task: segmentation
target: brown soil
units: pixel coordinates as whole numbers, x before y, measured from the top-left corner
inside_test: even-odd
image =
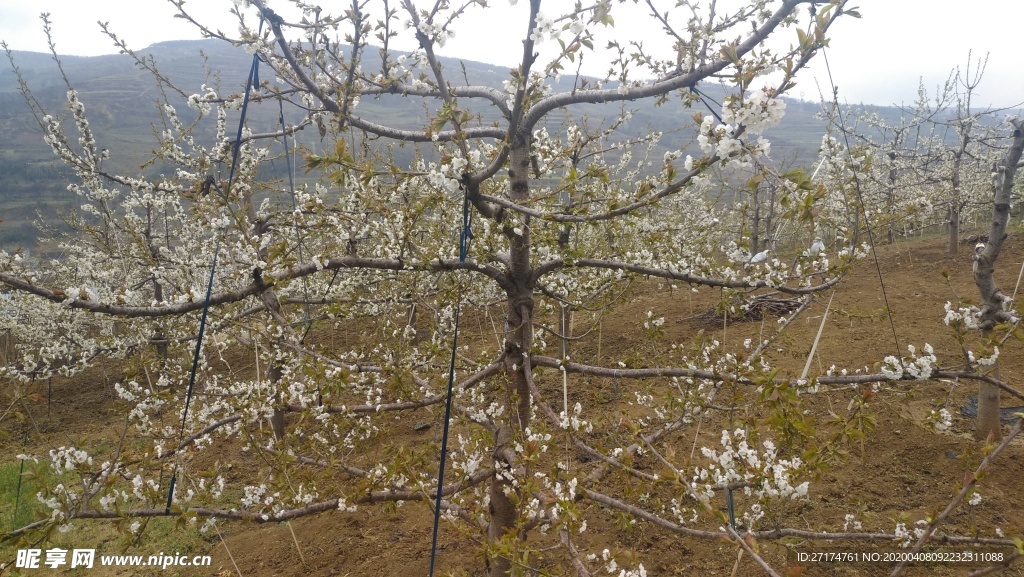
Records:
[[[867,530],[891,533],[898,519],[912,529],[917,520],[941,510],[957,492],[966,472],[980,461],[980,444],[972,440],[973,423],[958,412],[977,384],[929,381],[883,387],[871,404],[877,427],[864,444],[850,442],[848,459],[811,482],[810,498],[783,511],[787,527],[841,531],[845,514],[854,512]],[[969,247],[956,257],[946,256],[941,238],[878,248],[878,269],[870,256],[837,289],[812,368],[812,375],[831,366],[876,370],[882,358],[910,345],[932,344],[944,368],[963,361],[954,337],[943,323],[943,303],[977,295],[970,272]],[[273,525],[221,523],[223,542],[215,536],[205,541],[214,566],[196,574],[227,576],[261,577],[280,575],[357,576],[426,575],[433,518],[427,505],[410,503],[403,506],[366,506],[353,513],[335,512]],[[723,335],[722,322],[695,318],[712,307],[720,292],[707,290],[692,295],[686,288],[651,282],[639,287],[628,301],[602,320],[600,334],[575,345],[573,356],[590,362],[629,358],[642,338],[641,320],[649,309],[666,318],[664,343],[689,343],[699,331],[732,345],[776,331],[775,319],[728,324]],[[599,553],[604,546],[631,550],[651,575],[763,575],[746,555],[738,573],[733,573],[736,551],[732,544],[681,537],[641,521],[624,531],[610,514],[589,503],[590,528],[581,545]],[[37,432],[26,445],[40,453],[71,440],[111,438],[124,418],[112,408],[113,369],[100,367],[72,380],[53,379],[51,397],[39,396],[31,410]],[[984,500],[978,507],[960,506],[943,526],[945,532],[995,537],[996,526],[1009,537],[1024,536],[1024,492],[1019,490],[1024,470],[1024,443],[1017,439],[979,484]],[[893,564],[796,563],[795,551],[899,552],[898,546],[788,541],[789,549],[770,541],[757,544],[762,554],[777,569],[805,575],[882,575],[891,572]],[[826,294],[797,321],[769,354],[770,362],[790,374],[798,374],[806,360],[830,294]],[[438,574],[479,574],[482,564],[472,535],[461,534],[453,525],[442,524]],[[609,415],[594,419],[597,427],[626,413],[631,392],[614,390],[609,382],[570,378],[570,405],[576,399],[608,407]],[[1009,239],[1002,255],[998,285],[1012,292],[1024,252],[1020,236]],[[1020,345],[1011,339],[1003,348],[1001,376],[1019,389],[1024,360]],[[855,393],[850,391],[816,396],[807,405],[824,422],[829,411],[843,412]],[[722,430],[743,416],[723,413],[703,425],[699,443],[715,447]],[[924,415],[947,399],[955,420],[951,429],[939,433],[925,423]],[[26,447],[19,432],[27,428],[7,422],[3,442],[6,463]],[[904,575],[965,574],[967,566],[934,564],[909,568]],[[688,454],[696,434],[689,430],[668,441],[681,454]],[[562,382],[549,373],[541,381],[542,392],[560,399]],[[408,443],[430,441],[437,432],[415,433],[409,428]],[[884,314],[886,303],[879,281],[880,270],[897,335]],[[570,574],[564,565],[540,566],[552,574]],[[1019,562],[1003,574],[1024,575]],[[1024,404],[1004,394],[1004,406]],[[138,548],[139,554],[151,554],[144,541]],[[226,446],[221,457],[237,450]],[[656,463],[637,464],[657,470]]]

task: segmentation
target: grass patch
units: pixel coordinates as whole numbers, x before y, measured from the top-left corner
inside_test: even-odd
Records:
[[[32,461],[25,462],[17,461],[0,465],[0,524],[6,530],[13,530],[29,524],[48,515],[47,508],[37,500],[36,493],[40,491],[42,487],[36,472],[37,468]]]
[[[194,556],[208,554],[213,547],[215,535],[202,535],[198,530],[198,525],[189,525],[177,517],[165,518],[157,517],[148,519],[82,520],[74,522],[73,529],[65,533],[53,529],[45,538],[39,533],[30,534],[21,539],[14,539],[0,544],[0,562],[14,561],[19,549],[35,548],[44,551],[55,548],[70,550],[78,548],[95,549],[95,563],[93,568],[61,568],[63,574],[99,577],[128,574],[144,576],[184,577],[207,575],[211,567],[169,567],[165,570],[159,567],[140,566],[130,567],[100,567],[99,560],[102,555],[137,555],[147,559],[152,555]],[[48,517],[51,511],[36,498],[44,483],[51,486],[61,480],[43,460],[38,464],[28,460],[23,465],[20,460],[0,465],[0,535]],[[12,576],[46,573],[50,568],[42,567],[35,570],[13,570]]]

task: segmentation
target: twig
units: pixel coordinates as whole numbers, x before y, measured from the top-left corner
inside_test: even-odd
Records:
[[[790,314],[775,333],[770,339],[762,339],[751,355],[751,360],[755,360],[760,357],[764,350],[782,334],[796,318],[805,311],[808,306],[813,300],[813,295],[806,295],[803,299],[799,307]]]
[[[1021,557],[1020,553],[1014,552],[1006,559],[1002,563],[987,567],[970,573],[965,577],[980,577],[1005,570],[1009,567],[1011,563]]]
[[[911,550],[909,555],[894,568],[889,577],[897,577],[908,563],[908,559],[921,550],[939,524],[943,522],[973,489],[977,482],[980,475],[989,468],[994,459],[1009,445],[1010,441],[1021,432],[1024,421],[1018,420],[1010,432],[992,452],[988,454],[964,485],[960,492],[950,501],[942,512],[926,526],[923,534]]]
[[[591,574],[584,564],[579,552],[571,540],[567,529],[564,526],[560,531],[560,539],[562,544],[569,553],[578,577],[591,577]]]
[[[590,499],[611,508],[622,511],[678,534],[709,539],[721,539],[727,536],[717,531],[709,531],[691,528],[669,521],[640,508],[628,504],[609,496],[583,487],[580,491]]]
[[[773,577],[782,577],[770,567],[764,559],[753,550],[743,537],[739,535],[735,529],[727,525],[726,530],[733,538],[734,541],[739,544],[742,549],[748,553],[763,570]]]

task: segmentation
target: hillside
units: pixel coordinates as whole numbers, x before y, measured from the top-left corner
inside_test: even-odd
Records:
[[[55,161],[17,87],[16,77],[9,65],[0,67],[0,132],[8,136],[0,142],[0,234],[0,249],[35,245],[36,232],[31,223],[38,213],[55,223],[60,212],[74,210],[78,204],[65,189],[70,173]],[[111,55],[92,57],[62,57],[63,68],[87,108],[90,120],[101,146],[111,150],[110,168],[121,171],[137,171],[155,146],[154,131],[162,130],[157,109],[160,92],[151,74],[136,67],[128,56]],[[202,85],[218,86],[221,94],[238,90],[252,60],[243,50],[215,40],[162,42],[139,52],[150,55],[160,71],[188,93],[199,92]],[[815,115],[820,109],[819,104],[789,100],[784,122],[766,133],[772,144],[773,157],[794,164],[812,164],[825,126]],[[697,109],[686,109],[671,101],[656,110],[649,104],[630,104],[635,115],[622,129],[623,139],[655,129],[666,132],[655,157],[660,158],[666,149],[691,146],[690,131],[678,130],[689,125]],[[63,113],[67,90],[51,55],[15,51],[12,57],[40,103],[50,112]],[[359,104],[359,115],[403,128],[422,128],[431,104],[396,95],[364,100]],[[500,88],[507,71],[485,63],[442,59],[444,65],[461,80]],[[253,106],[248,122],[255,131],[268,130],[277,120],[277,106]],[[300,144],[313,150],[322,145],[314,130],[298,136]],[[597,105],[574,108],[573,114],[608,114]],[[395,151],[400,163],[412,159],[416,149],[409,147]],[[721,90],[713,85],[704,89],[713,100],[721,100]],[[564,76],[556,89],[570,90],[574,79]],[[199,141],[214,137],[208,122],[199,134]],[[898,118],[899,109],[877,108],[887,118]],[[301,111],[290,110],[289,122],[301,118]],[[283,175],[284,165],[270,167],[271,173]],[[171,101],[184,111],[184,103],[170,93]],[[160,167],[149,167],[147,174],[159,174]]]

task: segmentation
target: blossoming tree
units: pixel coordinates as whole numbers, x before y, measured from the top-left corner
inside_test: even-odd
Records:
[[[888,223],[890,243],[896,239],[896,223],[911,223],[920,228],[943,221],[947,227],[947,252],[955,255],[961,243],[961,220],[970,211],[984,218],[993,203],[992,228],[984,235],[973,235],[977,244],[974,262],[987,262],[990,266],[973,265],[975,274],[987,270],[977,282],[984,306],[980,307],[946,307],[946,324],[954,327],[959,342],[964,345],[965,328],[980,329],[987,338],[994,326],[1015,320],[1010,299],[996,289],[992,274],[1006,231],[1006,217],[999,214],[1000,208],[1008,210],[1017,162],[1012,156],[1015,144],[1002,146],[1007,126],[1018,133],[1015,116],[1000,126],[997,118],[1009,109],[978,108],[971,103],[983,77],[986,59],[962,69],[954,69],[941,91],[930,98],[922,84],[914,109],[904,110],[898,123],[891,124],[875,113],[863,110],[846,113],[852,126],[844,126],[834,108],[830,122],[835,129],[849,132],[858,146],[849,154],[836,138],[826,137],[823,144],[823,161],[832,188],[844,187],[842,199],[849,203],[852,198],[876,227]],[[977,438],[1001,437],[999,418],[999,388],[982,382],[978,403]],[[992,366],[998,356],[998,347],[982,346],[986,353],[977,355],[966,345],[961,353],[969,366]],[[866,169],[854,177],[841,176],[851,158]],[[838,202],[841,195],[833,195],[833,201]]]
[[[158,179],[118,174],[104,167],[110,153],[94,140],[79,93],[68,86],[69,118],[46,111],[25,91],[54,154],[76,171],[83,213],[59,260],[37,264],[17,254],[2,254],[0,282],[17,291],[11,309],[34,322],[16,326],[23,360],[4,369],[10,377],[78,369],[98,355],[123,357],[128,368],[115,389],[126,405],[132,432],[149,444],[140,455],[107,454],[100,465],[84,447],[61,447],[50,456],[62,476],[82,472],[79,487],[58,483],[44,496],[54,523],[66,527],[76,519],[179,515],[188,520],[245,519],[268,522],[365,505],[435,500],[446,519],[478,534],[490,575],[524,574],[539,556],[553,557],[579,575],[618,567],[613,552],[587,554],[586,527],[606,508],[681,535],[730,541],[772,571],[737,530],[770,540],[801,533],[756,530],[767,509],[808,494],[807,472],[829,456],[801,457],[812,436],[797,407],[800,387],[936,376],[932,350],[906,361],[914,369],[873,375],[828,375],[812,381],[778,378],[761,356],[771,339],[728,350],[718,341],[652,350],[650,356],[615,363],[551,353],[552,343],[570,338],[571,323],[555,321],[557,310],[606,311],[633,280],[644,277],[728,291],[768,288],[800,299],[786,326],[861,253],[839,226],[846,214],[817,210],[828,192],[800,172],[780,176],[772,167],[763,133],[783,117],[783,95],[821,47],[836,20],[855,13],[845,2],[755,1],[725,12],[693,3],[646,3],[649,16],[673,46],[663,54],[637,41],[631,49],[612,43],[609,77],[599,81],[568,73],[610,31],[616,10],[635,8],[602,0],[589,6],[560,4],[554,18],[535,0],[520,5],[521,56],[501,87],[473,84],[443,64],[436,52],[483,3],[359,3],[337,16],[296,1],[300,15],[289,21],[258,0],[236,7],[240,34],[231,37],[192,18],[182,0],[173,0],[181,15],[211,36],[244,46],[272,67],[274,79],[250,77],[253,103],[296,106],[304,115],[275,133],[229,132],[229,119],[250,97],[211,87],[183,98],[192,110],[187,120],[170,101],[162,109],[155,161],[167,169]],[[711,169],[754,166],[788,198],[796,225],[839,229],[837,255],[799,250],[788,263],[773,257],[755,263],[734,216],[706,195]],[[765,431],[727,430],[690,474],[667,442],[672,434],[690,429],[724,387],[741,386],[766,406]],[[677,108],[702,101],[702,84],[714,78],[727,86],[725,102],[698,115],[693,128],[697,149],[649,156],[661,133],[622,135],[630,102],[646,100]],[[305,164],[319,179],[292,192],[260,176],[259,167],[280,152],[279,139],[313,129],[331,145],[305,154]],[[569,375],[634,382],[627,440],[567,385]],[[407,417],[441,425],[450,365],[453,370],[451,481],[438,483],[438,442],[410,442]],[[236,441],[265,465],[260,477],[233,488],[220,469],[194,466],[208,450]],[[368,99],[420,99],[426,112],[414,129],[362,114]],[[482,327],[469,346],[454,340],[463,308],[492,326],[495,344]],[[659,498],[635,503],[616,490],[615,478],[637,479]],[[342,346],[329,346],[315,337],[326,322],[348,332]],[[639,458],[655,458],[678,483],[671,486],[636,464]],[[665,318],[651,312],[641,325],[656,342]],[[217,141],[205,147],[193,130],[212,119]],[[715,501],[725,494],[737,516],[722,524]],[[607,118],[583,118],[577,108],[602,104]],[[413,52],[399,55],[392,44],[407,35],[415,39]],[[86,318],[118,319],[87,331],[78,326]],[[395,160],[402,146],[417,150],[407,165]],[[138,58],[173,93],[153,62]],[[788,38],[784,49],[767,47],[768,38]],[[178,487],[169,495],[166,472],[172,471]],[[197,325],[207,327],[206,341],[197,341]],[[241,367],[234,354],[251,350]]]

